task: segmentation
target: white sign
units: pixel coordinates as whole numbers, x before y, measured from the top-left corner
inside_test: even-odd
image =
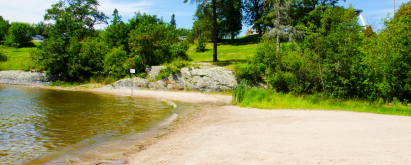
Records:
[[[130,69],[130,73],[134,74],[135,73],[135,69]]]

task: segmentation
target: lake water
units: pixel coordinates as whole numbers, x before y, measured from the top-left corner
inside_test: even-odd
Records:
[[[0,164],[18,164],[25,163],[68,148],[75,146],[85,146],[109,140],[124,135],[141,131],[146,129],[152,125],[170,116],[174,113],[170,106],[157,100],[145,99],[134,99],[129,96],[117,96],[113,95],[97,94],[89,92],[46,89],[34,87],[14,86],[0,85]]]

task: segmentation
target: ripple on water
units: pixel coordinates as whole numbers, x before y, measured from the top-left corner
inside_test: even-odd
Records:
[[[166,105],[158,101],[143,99],[133,99],[129,97],[106,95],[99,95],[87,92],[55,90],[25,87],[11,86],[0,85],[0,162],[7,164],[13,164],[32,159],[61,150],[73,149],[114,138],[121,135],[143,130],[153,123],[172,115],[169,105]]]

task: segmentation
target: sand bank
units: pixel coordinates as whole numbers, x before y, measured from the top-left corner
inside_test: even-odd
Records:
[[[172,133],[165,136],[147,148],[128,156],[128,164],[408,164],[411,159],[411,117],[339,111],[303,110],[265,110],[227,106],[231,99],[230,96],[213,95],[190,92],[176,92],[140,90],[134,92],[135,96],[162,99],[192,103],[208,103],[198,113],[182,124]],[[128,95],[130,90],[107,90],[97,89],[92,91]]]

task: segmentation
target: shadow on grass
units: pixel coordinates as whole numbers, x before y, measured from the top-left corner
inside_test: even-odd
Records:
[[[212,63],[214,65],[220,66],[222,67],[231,65],[240,63],[244,63],[247,61],[244,59],[232,59],[228,60],[220,60],[216,62],[206,61],[202,61],[200,62],[208,63]]]
[[[260,42],[260,38],[258,34],[253,34],[255,35],[249,35],[241,37],[238,38],[234,40],[234,42],[231,41],[231,39],[218,39],[218,43],[220,44],[227,45],[237,46],[242,45],[254,44],[258,44]]]

